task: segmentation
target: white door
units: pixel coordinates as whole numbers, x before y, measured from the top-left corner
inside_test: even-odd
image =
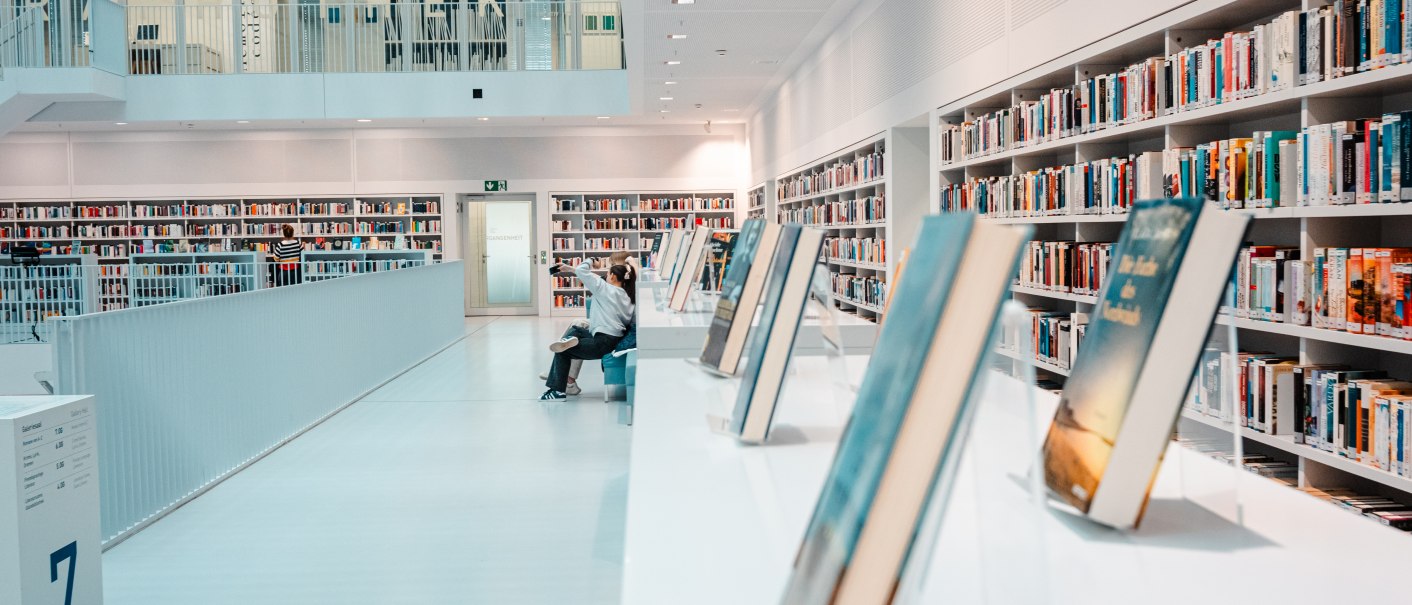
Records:
[[[537,315],[535,302],[534,223],[534,202],[520,199],[468,199],[463,202],[462,241],[464,242],[467,292],[466,297],[466,315]]]

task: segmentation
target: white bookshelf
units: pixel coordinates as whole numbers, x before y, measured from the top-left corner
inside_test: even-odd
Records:
[[[250,291],[266,287],[266,277],[258,274],[265,254],[254,252],[205,252],[201,253],[140,253],[131,255],[126,270],[128,281],[126,297],[129,306],[138,307],[196,298]]]
[[[1404,64],[1346,76],[1065,137],[1053,138],[943,164],[942,132],[948,127],[1037,97],[1053,89],[1070,87],[1097,74],[1111,73],[1151,57],[1164,56],[1231,31],[1248,31],[1288,10],[1306,10],[1326,3],[1288,0],[1218,2],[1201,1],[1134,27],[938,108],[933,115],[935,168],[932,180],[932,211],[939,211],[942,189],[972,179],[1018,174],[1034,170],[1179,147],[1191,147],[1220,139],[1251,136],[1255,131],[1294,130],[1335,121],[1374,118],[1381,114],[1412,109],[1412,65]],[[1250,214],[1254,219],[1246,240],[1252,244],[1297,247],[1308,260],[1316,247],[1412,247],[1412,202],[1376,204],[1228,210]],[[1397,377],[1412,377],[1412,341],[1222,316],[1215,323],[1237,327],[1241,348],[1297,356],[1305,363],[1343,363],[1355,368],[1382,369]],[[1241,434],[1253,450],[1299,463],[1299,485],[1326,488],[1349,486],[1381,493],[1412,505],[1412,481],[1342,457],[1294,443],[1293,439],[1242,429]],[[1032,225],[1036,241],[1116,242],[1127,214],[986,217],[996,223]],[[1011,294],[1026,305],[1060,311],[1092,311],[1097,298],[1015,285]],[[1068,372],[1009,349],[999,354],[1063,377]]]
[[[600,275],[606,270],[607,257],[622,250],[637,255],[644,267],[648,265],[651,238],[656,234],[675,229],[692,229],[699,224],[722,230],[737,230],[738,208],[734,193],[726,192],[647,192],[552,193],[549,223],[550,254],[554,263],[594,262],[603,265]],[[555,278],[547,275],[552,316],[582,316],[588,294],[573,277]],[[600,246],[599,238],[611,238],[607,246]]]
[[[10,255],[0,255],[0,338],[6,343],[33,341],[36,334],[45,334],[40,325],[50,317],[76,315],[97,312],[100,308],[98,275],[86,268],[97,265],[97,259],[91,255],[46,255],[31,264],[19,264]]]
[[[391,248],[397,235],[404,235],[411,247],[427,250],[437,257],[442,253],[443,211],[441,196],[430,195],[377,196],[247,197],[190,199],[141,199],[21,200],[0,202],[0,249],[7,250],[11,243],[25,242],[45,245],[51,254],[92,253],[100,263],[125,263],[130,255],[145,252],[221,252],[233,248],[264,252],[281,237],[280,228],[291,224],[307,250],[351,248],[355,238],[360,245]],[[144,249],[144,243],[151,241],[152,249]]]
[[[751,189],[747,195],[747,199],[746,218],[763,218],[771,214],[767,206],[767,189],[770,189],[770,183],[760,183]]]

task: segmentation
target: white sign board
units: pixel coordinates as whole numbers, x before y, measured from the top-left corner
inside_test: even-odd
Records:
[[[0,397],[0,604],[89,605],[102,603],[96,411],[93,396],[29,396],[21,397]]]

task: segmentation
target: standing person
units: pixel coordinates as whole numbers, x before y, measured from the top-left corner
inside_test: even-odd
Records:
[[[589,315],[589,328],[571,328],[572,334],[548,346],[555,354],[546,383],[547,390],[540,396],[540,401],[565,400],[571,360],[598,359],[613,351],[633,321],[635,312],[635,288],[636,274],[629,265],[610,266],[606,280],[594,274],[588,263],[580,263],[574,272],[593,297]]]
[[[283,239],[273,246],[271,252],[271,260],[275,286],[291,285],[301,283],[301,262],[302,244],[294,238],[294,229],[291,225],[287,224],[282,227]]]
[[[608,257],[609,266],[626,265],[631,268],[630,274],[634,282],[640,273],[638,260],[627,252],[620,251],[614,253]],[[565,394],[572,396],[580,395],[581,389],[577,383],[583,360],[574,358],[571,362]],[[581,336],[589,327],[589,321],[583,317],[574,321],[560,339],[576,336]],[[562,266],[556,265],[549,268],[551,276],[557,275]],[[550,372],[546,371],[539,375],[540,380],[547,380]]]

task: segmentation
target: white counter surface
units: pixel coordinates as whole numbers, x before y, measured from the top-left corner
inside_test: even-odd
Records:
[[[638,346],[640,358],[683,358],[699,356],[712,320],[717,299],[716,294],[701,294],[680,313],[658,307],[657,301],[666,295],[666,288],[638,288]],[[869,354],[877,337],[878,325],[850,314],[840,312],[835,314],[846,351],[850,354]],[[804,355],[817,355],[823,352],[820,322],[816,314],[807,311],[796,341],[795,352]]]

